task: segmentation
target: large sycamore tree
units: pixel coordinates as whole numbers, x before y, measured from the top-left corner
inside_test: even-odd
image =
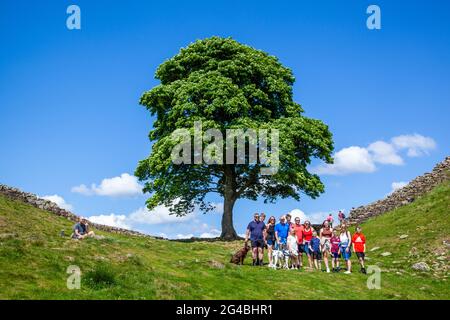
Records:
[[[145,183],[144,192],[151,193],[146,205],[150,210],[159,205],[169,206],[172,214],[183,216],[198,208],[206,213],[213,208],[207,199],[207,194],[215,192],[223,197],[222,239],[231,240],[238,238],[233,225],[233,208],[237,200],[242,198],[254,200],[260,197],[266,202],[273,202],[278,198],[292,198],[298,201],[302,193],[314,199],[324,192],[324,186],[319,177],[306,169],[314,157],[332,164],[333,139],[328,127],[322,121],[305,117],[301,106],[293,100],[292,86],[295,80],[292,71],[282,65],[276,57],[238,42],[230,38],[213,37],[199,40],[180,50],[178,54],[161,64],[156,71],[156,77],[161,83],[143,94],[140,101],[156,119],[148,137],[153,143],[151,153],[148,158],[140,161],[134,174]],[[220,130],[225,137],[227,129],[258,129],[279,130],[279,166],[275,174],[263,175],[260,169],[266,164],[258,162],[216,164],[196,163],[175,164],[171,156],[173,149],[180,141],[172,133],[178,129],[188,129],[194,137],[194,123],[201,120],[203,132],[211,127]]]

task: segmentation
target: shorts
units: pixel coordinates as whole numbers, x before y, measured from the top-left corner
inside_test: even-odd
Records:
[[[339,259],[340,255],[338,252],[333,252],[331,253],[333,258],[335,259]]]
[[[305,252],[304,249],[304,245],[302,244],[298,244],[298,253],[301,254],[304,252]]]
[[[312,253],[312,251],[311,251],[309,246],[310,242],[305,242],[303,245],[303,253],[304,251],[307,255],[311,255]]]
[[[356,252],[356,254],[358,258],[359,259],[360,259],[364,260],[365,258],[365,253],[363,252]]]
[[[264,248],[265,244],[263,240],[252,240],[251,244],[252,248]]]
[[[313,259],[320,260],[322,260],[322,254],[319,250],[319,252],[312,252]]]
[[[275,242],[275,240],[273,239],[267,239],[267,245],[270,246],[274,246]]]
[[[341,252],[342,258],[346,261],[350,259],[351,257],[351,250],[349,249],[347,253],[346,249],[348,248],[345,247],[341,247]]]

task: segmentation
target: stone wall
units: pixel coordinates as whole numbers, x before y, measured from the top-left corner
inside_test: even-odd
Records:
[[[79,217],[73,213],[59,207],[53,202],[40,198],[35,194],[23,192],[19,189],[0,184],[0,194],[8,197],[15,200],[18,200],[31,205],[34,207],[44,210],[65,218],[68,220],[73,221],[74,223],[78,221]],[[94,228],[99,230],[121,234],[128,235],[138,236],[143,237],[149,237],[149,236],[135,231],[114,227],[89,222],[89,225]],[[151,238],[157,238],[156,236]]]
[[[353,208],[350,212],[349,218],[348,220],[350,224],[357,224],[363,222],[372,217],[380,215],[394,209],[408,204],[414,201],[419,197],[431,191],[435,187],[445,181],[450,180],[450,157],[446,157],[444,161],[436,165],[432,171],[416,178],[403,188],[395,191],[384,199],[377,201],[365,206],[361,206],[357,208]]]
[[[348,221],[351,224],[357,224],[363,222],[372,217],[380,215],[386,212],[410,203],[422,195],[427,193],[442,182],[450,180],[450,157],[447,157],[444,161],[435,166],[431,173],[427,173],[414,179],[406,186],[394,192],[382,200],[377,201],[368,205],[352,209],[349,216]],[[61,208],[51,201],[40,198],[35,194],[23,192],[19,189],[0,184],[0,194],[8,197],[12,199],[18,200],[40,209],[45,210],[74,222],[78,221],[79,217],[71,212]],[[135,231],[114,227],[89,222],[89,225],[99,230],[121,234],[143,237],[150,237],[154,239],[164,239],[162,238],[143,234]],[[217,238],[208,239],[194,238],[189,239],[177,240],[186,242],[199,241],[218,241],[223,239]],[[316,230],[320,229],[321,225],[312,225]]]

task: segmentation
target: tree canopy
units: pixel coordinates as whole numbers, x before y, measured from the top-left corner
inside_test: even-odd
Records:
[[[224,197],[224,211],[222,219],[222,238],[233,239],[237,237],[233,224],[233,208],[237,199],[242,198],[254,200],[261,196],[266,202],[273,202],[278,198],[292,198],[299,201],[302,193],[314,199],[324,192],[324,186],[319,177],[306,169],[314,157],[332,164],[333,141],[331,132],[322,121],[305,117],[303,108],[293,100],[292,86],[295,80],[292,71],[282,65],[276,57],[238,42],[230,38],[213,37],[194,42],[158,67],[155,76],[161,83],[143,94],[140,101],[156,118],[148,138],[154,142],[150,156],[139,162],[135,174],[141,181],[145,181],[144,191],[151,194],[146,206],[151,209],[161,204],[168,206],[173,214],[181,216],[193,211],[197,206],[206,213],[213,208],[205,197],[213,191]],[[239,163],[208,164],[204,163],[176,164],[172,161],[171,152],[180,141],[172,133],[178,129],[187,129],[194,136],[194,123],[201,121],[203,132],[212,128],[219,130],[225,137],[227,129],[257,129],[279,130],[279,165],[275,174],[263,175],[260,169],[268,164],[261,163]],[[207,145],[209,141],[202,141],[203,145]]]

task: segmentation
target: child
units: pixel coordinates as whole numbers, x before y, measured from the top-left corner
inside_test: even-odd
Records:
[[[364,265],[366,246],[366,241],[365,237],[362,233],[362,229],[359,225],[356,228],[356,233],[352,236],[353,251],[357,256],[360,264],[361,266],[361,272],[366,275],[365,263]]]
[[[317,233],[314,229],[313,234],[313,236],[310,242],[310,246],[314,262],[314,265],[317,270],[321,270],[321,262],[322,258],[321,251],[321,245],[320,238],[317,237]]]
[[[289,235],[287,239],[287,245],[291,259],[292,263],[291,262],[292,266],[291,269],[298,269],[299,265],[298,256],[298,249],[296,233],[294,229],[291,229]]]
[[[338,235],[336,230],[333,230],[333,235],[331,239],[330,238],[331,245],[332,265],[332,271],[335,272],[339,272],[340,268],[339,264],[339,260],[340,250],[339,251],[340,243],[340,239]]]

